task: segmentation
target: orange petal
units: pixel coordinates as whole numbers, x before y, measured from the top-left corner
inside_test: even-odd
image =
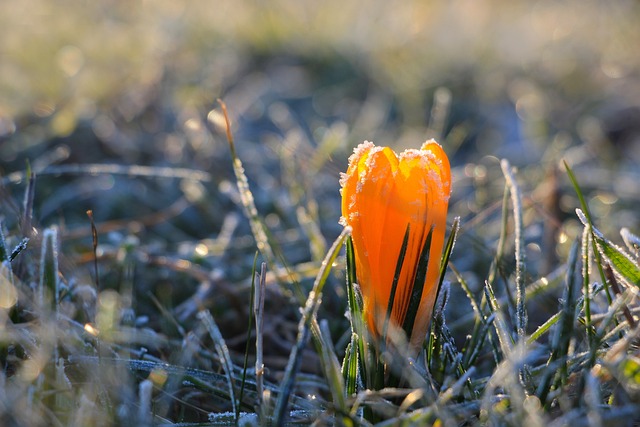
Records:
[[[433,231],[430,249],[430,254],[422,297],[414,323],[410,343],[413,348],[419,348],[423,341],[427,332],[435,300],[439,278],[441,258],[445,235],[447,210],[450,191],[450,169],[448,160],[443,150],[435,141],[431,140],[424,144],[417,156],[421,157],[423,176],[419,186],[425,191],[425,200],[427,212],[424,231],[424,237],[420,244],[420,250],[424,244],[429,229],[433,226]],[[417,256],[414,263],[418,262]]]

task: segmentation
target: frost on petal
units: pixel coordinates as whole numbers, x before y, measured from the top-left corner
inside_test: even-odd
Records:
[[[341,187],[340,191],[342,195],[342,187],[344,187],[348,177],[347,173],[341,172],[340,175],[339,183]]]
[[[372,182],[376,182],[383,177],[382,171],[384,171],[384,167],[379,167],[381,161],[384,161],[379,153],[383,152],[388,147],[376,147],[374,146],[368,153],[364,166],[361,172],[361,179],[364,180],[365,179]]]
[[[358,157],[360,157],[362,153],[370,149],[375,147],[375,145],[373,142],[364,140],[366,141],[364,141],[354,148],[354,154]]]
[[[433,186],[435,186],[436,193],[437,193],[439,198],[441,198],[444,202],[448,202],[450,195],[449,187],[447,183],[443,182],[441,175],[435,170],[432,169],[427,172],[428,179],[427,181]]]
[[[360,158],[367,154],[369,150],[375,148],[375,145],[371,142],[365,141],[354,148],[353,153],[348,160],[350,167],[358,164]]]

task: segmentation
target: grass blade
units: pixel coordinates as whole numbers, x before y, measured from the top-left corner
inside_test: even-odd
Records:
[[[441,263],[441,267],[439,283],[439,287],[442,285],[451,254],[455,245],[460,228],[460,216],[454,218],[450,235],[444,250],[442,259]]]
[[[524,243],[523,233],[522,206],[521,197],[519,188],[508,161],[504,158],[501,162],[501,166],[507,182],[510,191],[513,208],[514,221],[516,272],[516,326],[519,340],[524,341],[526,336],[527,316],[525,301],[526,292],[525,287],[525,268],[526,270]]]
[[[232,157],[232,164],[244,214],[249,221],[252,232],[258,249],[266,261],[271,271],[277,271],[278,264],[277,260],[284,258],[276,255],[275,249],[276,245],[269,238],[269,232],[258,212],[252,192],[242,163],[236,152],[235,145],[227,110],[226,105],[222,100],[218,100],[223,112],[226,134]],[[289,274],[290,280],[289,284],[293,285],[293,290],[296,297],[300,303],[304,303],[304,296],[298,282],[290,272]],[[278,282],[284,291],[289,291],[286,286],[287,284],[276,275]]]
[[[331,395],[333,405],[338,413],[344,414],[348,413],[346,402],[345,387],[344,380],[340,364],[339,364],[330,334],[327,321],[324,320],[320,322],[320,337],[322,345],[320,354],[325,370],[325,377],[327,381]]]
[[[33,215],[33,207],[35,195],[36,174],[31,168],[30,162],[27,162],[27,165],[25,174],[27,178],[27,183],[23,203],[22,232],[24,236],[30,237],[33,233],[32,225]]]
[[[576,178],[573,172],[567,162],[563,160],[565,168],[579,200],[584,217],[589,225],[589,233],[593,228],[593,223],[589,208]],[[594,253],[594,258],[602,283],[605,284],[605,291],[608,303],[612,304],[612,297],[608,287],[605,274],[600,259],[600,255],[597,249],[595,241],[592,241],[592,245]]]
[[[501,269],[504,261],[504,255],[506,243],[508,224],[508,209],[509,191],[508,186],[505,185],[502,203],[500,235],[497,246],[495,256],[489,270],[488,279],[489,283],[493,286],[495,283],[496,277]]]
[[[503,314],[499,302],[495,296],[492,286],[487,282],[485,282],[485,294],[491,310],[495,316],[493,322],[503,356],[508,357],[511,353],[514,342],[505,323]]]
[[[252,274],[249,310],[249,318],[245,351],[245,355],[243,363],[242,378],[239,394],[239,402],[242,402],[243,398],[246,381],[246,376],[248,364],[249,350],[251,333],[253,325],[254,316],[252,315],[255,302],[255,295],[256,283],[255,283],[258,253],[258,252],[255,253],[252,269]],[[239,418],[240,405],[238,405],[236,409],[236,419]]]
[[[591,244],[591,235],[587,227],[584,227],[581,244],[582,268],[582,274],[584,299],[583,306],[585,318],[585,324],[589,347],[591,348],[595,347],[595,340],[594,329],[592,325],[591,314],[591,305],[592,295],[590,281],[590,256],[591,252],[589,248]]]
[[[359,338],[357,334],[352,333],[351,340],[346,349],[342,367],[342,372],[345,384],[345,393],[347,397],[353,396],[357,391],[359,365],[358,348],[359,343],[358,342]]]
[[[452,226],[452,230],[450,234],[444,250],[440,268],[440,276],[436,293],[436,306],[440,299],[440,295],[450,257],[457,238],[457,234],[459,230],[460,217],[455,217]],[[429,337],[427,351],[427,361],[432,360],[432,351],[434,348],[433,342],[434,334],[430,332]],[[434,310],[433,320],[437,317],[438,311]],[[431,331],[434,331],[433,322],[432,324]],[[444,310],[445,303],[443,303],[442,310]],[[441,313],[439,314],[443,316],[445,314]]]
[[[475,316],[474,328],[470,339],[463,352],[464,354],[462,363],[466,370],[470,368],[477,358],[486,339],[489,328],[489,324],[492,322],[493,316],[485,316],[481,307],[468,285],[467,282],[452,263],[450,267],[469,300]],[[492,350],[494,354],[494,359],[499,361],[499,349],[496,344],[492,340]]]
[[[560,320],[561,314],[560,312],[554,314],[535,330],[528,338],[526,342],[527,344],[531,344],[537,341],[541,337],[545,334],[550,331],[551,327],[557,323]]]
[[[263,385],[264,365],[263,360],[263,347],[264,325],[264,307],[266,287],[266,273],[267,265],[263,262],[261,266],[261,271],[258,285],[255,289],[254,303],[253,308],[254,315],[256,322],[256,358],[255,367],[257,399],[257,405],[259,409],[258,413],[263,416],[261,409],[264,388]]]
[[[38,297],[40,306],[43,308],[47,298],[51,296],[52,306],[55,310],[58,304],[59,291],[58,270],[58,235],[56,227],[50,227],[44,231],[41,251],[40,278]]]
[[[308,297],[299,323],[296,343],[291,352],[282,382],[281,392],[278,397],[274,414],[274,425],[282,425],[285,419],[285,412],[288,405],[289,397],[292,393],[296,375],[299,369],[302,353],[308,341],[311,321],[315,318],[321,301],[322,291],[334,262],[338,255],[341,248],[351,231],[351,227],[345,227],[342,232],[335,241],[327,254],[317,275],[312,289]]]
[[[216,323],[208,310],[203,310],[198,313],[198,317],[202,322],[213,341],[216,352],[224,369],[233,413],[237,415],[240,411],[237,408],[238,403],[236,398],[233,375],[233,363],[228,348],[222,335]]]
[[[6,243],[3,231],[4,225],[2,220],[0,218],[0,263],[2,263],[6,261],[10,261],[9,252],[6,247]]]
[[[567,357],[570,342],[573,336],[573,332],[577,314],[576,308],[577,304],[576,286],[577,280],[580,245],[576,242],[572,247],[569,257],[567,274],[560,312],[555,315],[544,324],[550,324],[552,319],[560,320],[554,334],[551,344],[552,349],[544,376],[537,389],[536,393],[541,402],[545,403],[550,389],[551,379],[554,375],[564,382],[567,378]]]
[[[13,261],[17,256],[27,248],[28,242],[31,240],[28,238],[23,238],[20,242],[12,251],[9,257],[9,261]]]
[[[628,253],[604,237],[600,231],[588,222],[586,215],[580,209],[576,209],[577,215],[586,227],[590,228],[592,234],[595,242],[600,253],[603,257],[623,279],[633,286],[640,287],[640,268],[638,265]]]
[[[355,260],[355,254],[351,237],[349,236],[346,241],[346,278],[349,314],[352,335],[357,337],[357,353],[359,361],[358,365],[361,379],[366,386],[373,385],[373,376],[370,368],[373,364],[369,356],[367,341],[368,332],[364,324],[362,308],[362,298],[357,288],[357,284]]]

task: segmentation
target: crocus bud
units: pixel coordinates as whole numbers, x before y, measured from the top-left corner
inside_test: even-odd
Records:
[[[363,299],[363,315],[373,337],[381,337],[387,324],[390,332],[402,328],[409,333],[410,348],[417,351],[424,341],[429,325],[437,291],[446,224],[451,178],[449,161],[441,146],[433,140],[424,143],[420,149],[409,149],[398,155],[388,147],[378,147],[369,141],[360,144],[349,159],[348,171],[341,176],[342,212],[341,224],[351,226],[357,279]],[[420,258],[428,250],[425,276],[417,275]],[[404,247],[404,255],[393,295],[392,289],[400,255]],[[418,309],[413,313],[408,313],[412,298],[419,299]],[[424,277],[424,283],[418,283],[420,292],[414,292],[417,277]],[[387,320],[389,301],[393,297],[391,313]]]

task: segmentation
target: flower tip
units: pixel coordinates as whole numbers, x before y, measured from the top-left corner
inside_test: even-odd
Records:
[[[431,146],[435,146],[434,145],[441,149],[442,149],[442,147],[440,143],[438,143],[435,139],[431,138],[427,140],[426,140],[421,147],[421,150],[427,150],[431,148]]]
[[[352,156],[356,158],[360,158],[361,157],[373,148],[376,146],[373,142],[367,141],[365,139],[365,141],[356,146],[353,151],[353,155]],[[351,158],[350,161],[351,163]]]

